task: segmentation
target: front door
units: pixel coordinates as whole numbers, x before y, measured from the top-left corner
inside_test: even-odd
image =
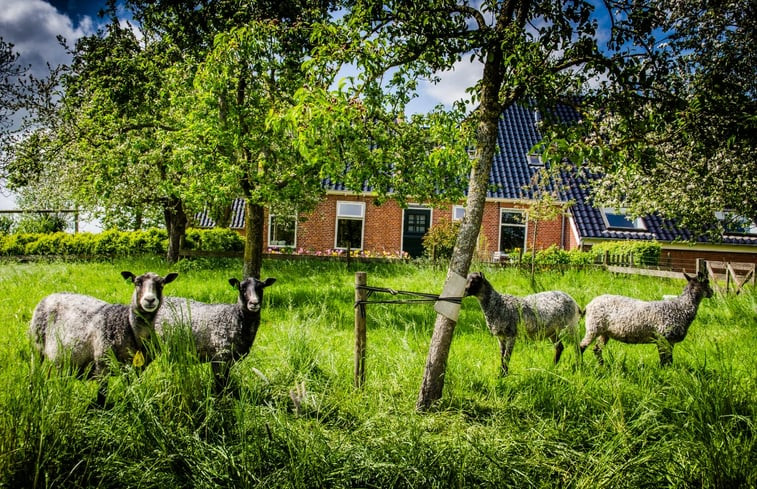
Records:
[[[424,251],[423,246],[422,239],[430,227],[431,222],[431,209],[409,208],[404,211],[403,236],[403,251],[407,253],[410,257],[415,258],[422,256]]]

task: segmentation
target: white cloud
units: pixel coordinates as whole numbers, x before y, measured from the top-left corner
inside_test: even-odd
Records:
[[[0,34],[6,42],[14,43],[14,50],[20,54],[20,62],[24,65],[31,65],[32,74],[43,77],[47,72],[47,63],[53,66],[70,62],[70,56],[57,40],[59,34],[71,45],[82,36],[93,33],[96,29],[96,21],[88,16],[80,17],[76,26],[71,18],[58,12],[52,5],[41,0],[0,0]]]
[[[471,61],[467,58],[457,63],[451,70],[438,73],[440,80],[437,84],[425,81],[420,84],[420,97],[412,102],[409,108],[413,111],[424,112],[429,110],[439,103],[450,109],[454,102],[469,98],[466,89],[473,87],[482,76],[483,66],[478,60]]]

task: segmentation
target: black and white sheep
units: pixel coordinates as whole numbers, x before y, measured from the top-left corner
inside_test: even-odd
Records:
[[[684,274],[687,283],[681,295],[675,298],[656,301],[643,301],[638,299],[615,295],[602,295],[595,298],[586,306],[585,335],[580,344],[581,353],[596,339],[594,351],[599,363],[603,365],[602,349],[610,338],[629,344],[657,343],[661,366],[672,364],[672,354],[673,346],[685,338],[689,328],[695,317],[700,303],[702,299],[712,297],[713,291],[706,276],[700,272],[695,278]]]
[[[580,319],[581,311],[575,300],[569,295],[561,291],[548,291],[521,297],[498,293],[480,272],[468,274],[464,296],[475,296],[479,301],[491,334],[497,337],[500,345],[502,374],[507,375],[509,361],[520,325],[525,326],[525,331],[529,338],[549,338],[555,346],[554,364],[558,362],[564,348],[561,337],[565,331],[573,331]]]
[[[156,330],[159,335],[164,335],[167,327],[171,325],[190,324],[199,359],[211,362],[215,383],[215,392],[221,392],[228,386],[229,371],[232,364],[245,356],[249,351],[254,341],[260,324],[263,289],[273,284],[277,279],[269,278],[263,281],[250,277],[240,282],[237,278],[230,278],[228,283],[238,290],[237,302],[232,304],[210,304],[177,297],[166,297],[164,308],[159,312],[156,321]]]
[[[86,295],[70,293],[54,293],[43,298],[34,309],[29,331],[34,346],[42,358],[59,365],[68,357],[72,365],[83,374],[89,367],[89,375],[101,377],[107,367],[106,360],[107,354],[112,351],[119,362],[143,364],[150,363],[145,344],[154,331],[154,320],[162,302],[163,287],[174,280],[179,274],[171,273],[163,277],[151,272],[138,276],[128,271],[122,271],[122,277],[133,281],[134,289],[130,304],[112,304]],[[102,388],[97,401],[105,401]]]

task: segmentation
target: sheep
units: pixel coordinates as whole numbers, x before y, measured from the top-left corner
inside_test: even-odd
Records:
[[[610,338],[629,344],[657,343],[661,366],[671,365],[673,346],[685,338],[689,328],[695,317],[701,300],[712,297],[713,291],[706,276],[700,272],[694,278],[684,273],[687,283],[681,295],[675,298],[649,302],[618,295],[602,295],[595,298],[586,306],[585,335],[579,345],[581,353],[596,339],[594,351],[599,364],[603,366],[602,349]]]
[[[89,377],[101,377],[101,388],[98,393],[98,404],[103,405],[105,398],[105,391],[102,379],[107,369],[106,360],[108,353],[112,351],[120,363],[148,364],[150,360],[144,346],[154,331],[154,319],[162,303],[163,287],[176,279],[178,273],[170,273],[164,277],[151,272],[138,276],[124,270],[121,274],[124,279],[130,279],[135,286],[130,304],[112,304],[86,295],[70,293],[54,293],[43,298],[34,309],[28,333],[36,350],[42,358],[60,366],[66,356],[82,376],[90,366]]]
[[[550,291],[529,295],[522,298],[497,292],[487,280],[481,272],[468,274],[464,296],[475,296],[479,301],[491,334],[497,337],[500,345],[501,359],[501,375],[508,375],[508,364],[515,342],[519,325],[524,325],[528,337],[533,338],[548,337],[554,345],[555,351],[553,364],[557,364],[564,349],[561,338],[562,332],[573,330],[578,323],[581,315],[580,307],[570,295],[560,291]]]
[[[209,304],[176,297],[166,297],[166,305],[158,314],[156,321],[156,331],[161,336],[165,334],[167,326],[189,322],[197,351],[199,360],[211,362],[215,383],[214,388],[216,393],[220,393],[228,387],[229,373],[232,363],[241,359],[248,353],[255,339],[260,323],[260,315],[264,289],[275,282],[276,278],[268,278],[263,281],[251,277],[241,281],[233,277],[228,280],[229,284],[238,290],[238,302],[231,304]]]

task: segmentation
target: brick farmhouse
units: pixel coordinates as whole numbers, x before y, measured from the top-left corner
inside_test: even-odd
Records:
[[[696,259],[757,263],[757,224],[747,220],[741,229],[724,235],[720,242],[714,243],[700,239],[693,243],[691,234],[656,216],[633,219],[625,215],[622,209],[597,208],[589,204],[589,188],[584,180],[567,176],[558,192],[560,202],[573,202],[566,213],[550,221],[536,223],[528,218],[528,205],[534,202],[532,179],[542,166],[538,155],[529,154],[533,146],[541,140],[537,122],[540,116],[530,108],[520,105],[513,105],[503,113],[499,121],[498,138],[499,150],[494,159],[479,241],[479,257],[487,259],[534,249],[540,250],[554,245],[564,250],[587,249],[599,242],[610,240],[657,240],[663,247],[661,263],[675,270],[694,271]],[[392,200],[377,206],[370,192],[355,193],[329,183],[326,196],[313,212],[285,219],[267,215],[264,249],[288,248],[310,253],[329,253],[335,250],[361,250],[374,256],[389,255],[421,256],[423,252],[421,238],[429,228],[444,220],[450,221],[463,218],[464,208],[462,202],[434,208],[418,203],[402,208]],[[233,203],[231,228],[244,233],[244,201],[238,199]],[[196,216],[196,226],[211,227],[215,224],[204,214]],[[557,110],[559,116],[568,119],[575,116],[567,106]]]

